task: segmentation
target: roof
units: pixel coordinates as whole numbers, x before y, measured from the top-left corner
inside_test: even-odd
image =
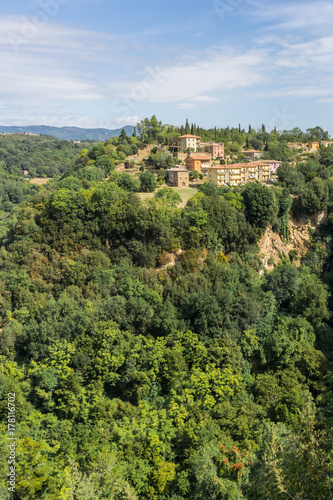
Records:
[[[203,153],[196,153],[194,154],[189,154],[186,159],[189,158],[196,160],[211,160],[211,156],[207,154]]]
[[[171,171],[174,172],[188,172],[188,170],[186,168],[182,167],[175,167],[167,169],[167,172]]]
[[[200,137],[198,136],[193,135],[189,134],[184,134],[186,135],[179,136],[178,139],[183,138],[196,138],[200,139]]]
[[[276,160],[259,160],[257,161],[253,161],[246,164],[244,164],[250,166],[261,165],[267,165],[276,164],[280,164],[283,162]]]
[[[281,164],[282,162],[281,161],[271,160],[257,160],[259,161],[255,161],[247,163],[241,163],[229,164],[213,166],[207,167],[210,169],[220,169],[229,168],[227,169],[236,168],[242,168],[259,166],[264,165],[268,165],[266,166],[276,163]]]
[[[242,151],[242,153],[261,153],[261,151],[253,149],[249,149],[249,150]]]
[[[221,165],[210,167],[207,168],[210,169],[223,169],[228,168],[226,169],[237,168],[242,168],[247,166],[249,164],[243,163],[236,163],[234,164]]]

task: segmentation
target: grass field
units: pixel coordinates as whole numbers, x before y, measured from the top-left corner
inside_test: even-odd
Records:
[[[178,193],[181,197],[183,202],[179,204],[178,207],[181,208],[185,207],[185,206],[187,202],[193,195],[197,193],[198,189],[194,187],[172,187],[172,189]],[[158,189],[153,193],[138,193],[138,196],[142,199],[148,199],[153,198]]]

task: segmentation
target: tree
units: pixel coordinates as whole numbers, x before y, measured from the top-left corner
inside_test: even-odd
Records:
[[[248,487],[246,487],[247,498],[255,500],[259,498],[263,500],[277,500],[281,498],[289,498],[295,500],[311,499],[326,500],[332,500],[333,476],[333,465],[329,450],[331,439],[325,431],[320,430],[315,419],[313,404],[309,401],[301,415],[300,422],[295,429],[288,429],[284,424],[268,424],[263,435],[263,441],[258,460],[253,469],[252,476]]]
[[[257,150],[262,150],[264,145],[264,142],[261,140],[257,138],[253,138],[249,140],[249,146]]]
[[[157,141],[157,136],[161,133],[162,129],[162,122],[157,120],[156,116],[154,114],[149,121],[147,117],[137,124],[138,131],[141,136],[142,141],[146,140],[149,144]]]
[[[104,144],[102,143],[100,143],[92,147],[88,154],[90,159],[94,160],[96,161],[100,156],[104,155]]]
[[[200,175],[198,171],[194,170],[189,172],[189,178],[191,181],[196,180],[200,178]]]
[[[305,183],[305,177],[299,170],[288,163],[283,163],[278,169],[278,177],[279,181],[285,185],[293,194],[297,194]]]
[[[128,137],[124,128],[122,128],[121,132],[118,138],[119,144],[124,144],[122,143],[128,144]]]
[[[169,151],[162,151],[162,152],[158,154],[154,160],[153,165],[154,163],[157,168],[169,168],[175,165],[175,160],[171,152]]]
[[[176,206],[183,201],[180,195],[175,190],[170,187],[164,187],[157,192],[155,196],[158,199],[160,199],[173,206]]]
[[[275,268],[272,272],[266,274],[264,287],[267,290],[271,291],[275,297],[278,307],[289,307],[292,302],[294,297],[297,293],[299,274],[298,269],[294,266],[290,264],[281,264]]]
[[[302,189],[301,194],[301,204],[304,210],[308,213],[312,214],[326,209],[328,204],[329,196],[328,183],[318,177],[315,177]]]
[[[316,275],[310,273],[305,270],[303,276],[301,276],[296,296],[292,304],[292,309],[295,314],[302,314],[313,326],[318,327],[324,319],[328,319],[329,315],[327,307],[327,302],[329,294],[327,288]]]
[[[316,127],[307,129],[306,132],[308,133],[309,139],[309,140],[316,141],[325,140],[329,140],[329,136],[328,132],[323,130],[321,127],[317,126]]]
[[[144,191],[149,191],[151,192],[155,190],[157,186],[157,183],[155,175],[151,172],[148,171],[148,172],[141,173],[139,179],[140,177],[141,190]]]
[[[128,191],[130,191],[135,192],[140,190],[140,181],[135,176],[125,172],[119,175],[116,180],[118,186]]]
[[[268,225],[272,223],[277,214],[278,210],[277,204],[273,192],[267,187],[261,184],[251,183],[252,184],[247,184],[242,194],[244,200],[246,220],[257,229],[258,235],[262,235]]]

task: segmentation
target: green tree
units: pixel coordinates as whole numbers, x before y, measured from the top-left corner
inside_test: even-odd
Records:
[[[157,182],[155,176],[152,172],[147,171],[141,174],[140,175],[139,180],[140,178],[141,191],[148,191],[153,192],[156,188],[157,186]]]
[[[169,204],[169,205],[176,206],[182,202],[182,198],[181,198],[180,194],[170,187],[165,187],[163,188],[158,190],[155,196],[158,199],[160,199]]]
[[[272,190],[261,184],[254,183],[252,184],[247,184],[242,194],[245,207],[245,214],[249,223],[257,229],[258,235],[262,235],[268,225],[273,223],[278,211],[277,203]]]
[[[329,192],[327,183],[323,180],[318,177],[315,177],[302,189],[301,194],[301,204],[303,209],[308,213],[315,213],[326,209],[328,204],[329,196]]]

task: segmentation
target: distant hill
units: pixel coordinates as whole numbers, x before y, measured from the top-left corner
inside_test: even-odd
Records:
[[[82,140],[93,139],[102,141],[103,140],[107,140],[111,137],[115,137],[119,135],[124,128],[128,136],[129,135],[133,135],[134,127],[129,125],[121,128],[112,130],[103,128],[87,129],[76,127],[56,127],[41,125],[34,125],[32,126],[0,126],[0,133],[29,133],[39,135],[51,135],[60,139],[67,140]]]

